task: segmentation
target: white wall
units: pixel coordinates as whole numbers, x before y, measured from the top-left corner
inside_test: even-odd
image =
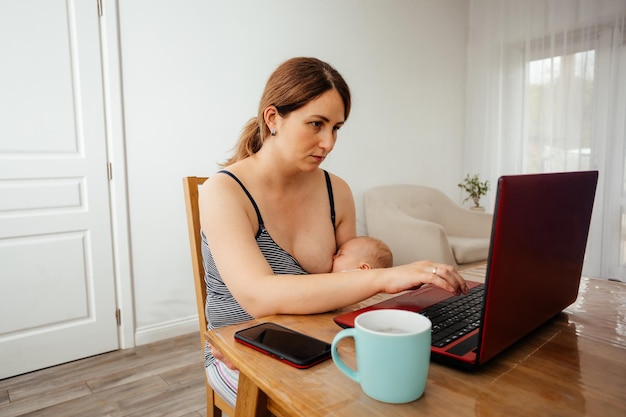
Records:
[[[120,0],[119,8],[132,259],[132,267],[137,339],[139,344],[197,328],[181,177],[189,175],[211,175],[233,146],[245,121],[254,116],[266,79],[278,64],[293,56],[315,56],[334,65],[348,81],[353,93],[353,111],[324,167],[346,179],[353,189],[359,215],[359,232],[363,234],[361,193],[369,187],[389,183],[417,183],[438,187],[459,203],[462,198],[456,185],[462,176],[466,60],[469,2],[465,0],[320,0],[309,2],[286,0],[245,1],[185,0]]]

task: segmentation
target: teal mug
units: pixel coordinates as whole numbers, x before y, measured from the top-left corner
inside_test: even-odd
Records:
[[[363,392],[376,400],[388,403],[406,403],[416,400],[422,396],[424,392],[430,363],[431,323],[429,319],[417,313],[401,310],[382,309],[365,312],[356,317],[354,328],[341,330],[334,338],[331,349],[332,358],[339,370],[361,385]],[[340,357],[337,349],[340,340],[351,337],[355,339],[357,371],[347,366]]]

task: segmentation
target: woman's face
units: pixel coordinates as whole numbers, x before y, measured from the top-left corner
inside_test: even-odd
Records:
[[[290,113],[286,117],[276,116],[276,134],[275,139],[285,145],[283,149],[291,155],[302,169],[309,171],[317,169],[334,147],[337,137],[337,132],[344,122],[344,106],[341,97],[337,91],[333,89],[324,93],[304,106]]]

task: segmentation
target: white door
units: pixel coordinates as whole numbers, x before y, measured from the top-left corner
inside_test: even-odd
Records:
[[[0,4],[0,379],[10,376],[119,348],[118,343],[107,166],[107,149],[105,132],[99,20],[96,0],[2,0]]]

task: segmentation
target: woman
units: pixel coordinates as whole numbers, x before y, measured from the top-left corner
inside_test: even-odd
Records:
[[[311,314],[324,312],[355,303],[381,292],[394,293],[429,283],[455,293],[468,291],[465,282],[453,267],[426,261],[390,268],[331,274],[333,256],[343,243],[356,236],[356,219],[354,203],[350,188],[342,179],[321,169],[321,164],[334,147],[338,131],[348,118],[351,103],[349,88],[339,73],[325,62],[312,58],[294,58],[280,65],[270,77],[261,100],[257,117],[248,122],[237,145],[235,155],[224,165],[226,169],[208,179],[200,191],[200,213],[207,287],[207,317],[211,329],[273,314]],[[212,386],[222,397],[235,405],[237,373],[231,372],[207,349],[207,375]]]

